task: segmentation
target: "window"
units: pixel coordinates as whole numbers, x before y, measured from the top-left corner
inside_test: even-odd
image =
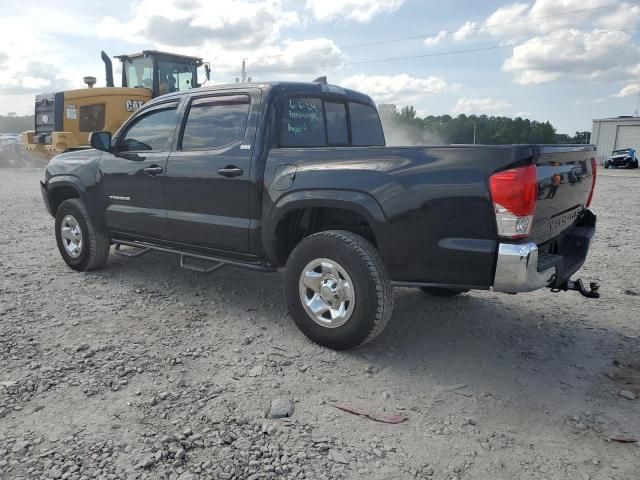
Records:
[[[82,132],[90,132],[99,131],[104,128],[105,118],[105,104],[95,104],[93,105],[80,106],[79,111],[79,130]]]
[[[196,99],[191,103],[182,138],[182,150],[191,150],[214,149],[229,145],[244,138],[250,105],[249,97],[245,95],[237,95],[233,96],[225,96]]]
[[[384,136],[379,116],[374,107],[367,105],[350,102],[349,106],[352,136],[352,146],[385,146]]]
[[[193,88],[196,80],[196,65],[158,60],[159,87],[159,95],[177,91],[184,91]]]
[[[126,61],[123,65],[128,87],[147,88],[151,89],[153,86],[153,62],[151,58],[141,57]]]
[[[152,150],[161,151],[166,149],[173,136],[176,119],[176,109],[175,107],[166,109],[153,111],[134,120],[128,128],[123,136],[119,147],[120,151],[147,151]]]
[[[285,103],[281,119],[280,138],[280,145],[288,147],[317,147],[326,145],[325,128],[322,100],[314,98],[290,98]]]
[[[325,102],[325,110],[327,130],[328,145],[348,145],[349,143],[347,125],[346,105],[342,103],[333,103]]]

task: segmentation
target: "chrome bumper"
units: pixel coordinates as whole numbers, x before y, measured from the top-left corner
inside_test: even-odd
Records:
[[[556,274],[556,267],[552,267],[542,272],[538,272],[538,249],[535,243],[530,242],[523,244],[499,244],[495,276],[492,290],[498,292],[511,293],[526,292],[536,290],[547,286],[553,281]]]

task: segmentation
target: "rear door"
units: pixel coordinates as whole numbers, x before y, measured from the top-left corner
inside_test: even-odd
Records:
[[[162,104],[145,111],[131,121],[114,140],[114,151],[110,153],[103,153],[100,162],[101,185],[103,200],[105,206],[104,217],[105,224],[110,231],[156,238],[166,239],[165,169],[177,123],[177,101]]]
[[[178,142],[168,161],[166,177],[167,217],[168,232],[172,241],[208,249],[244,254],[248,252],[248,240],[250,224],[250,173],[258,113],[260,105],[260,90],[219,93],[192,97],[186,108]]]

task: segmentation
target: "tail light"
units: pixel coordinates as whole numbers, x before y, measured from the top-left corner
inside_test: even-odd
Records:
[[[595,158],[591,158],[592,174],[592,184],[590,192],[587,200],[586,205],[587,208],[591,205],[594,193],[596,183],[597,169],[596,159]]]
[[[527,237],[531,232],[537,201],[537,173],[535,164],[524,167],[521,167],[498,172],[490,176],[489,181],[491,197],[495,211],[498,234],[502,237],[514,239]]]

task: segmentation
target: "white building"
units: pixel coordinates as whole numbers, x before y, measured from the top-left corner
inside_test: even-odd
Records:
[[[594,119],[593,123],[590,143],[596,145],[598,163],[603,164],[605,159],[611,155],[612,151],[625,148],[633,148],[640,153],[640,117],[619,117],[615,118]]]

